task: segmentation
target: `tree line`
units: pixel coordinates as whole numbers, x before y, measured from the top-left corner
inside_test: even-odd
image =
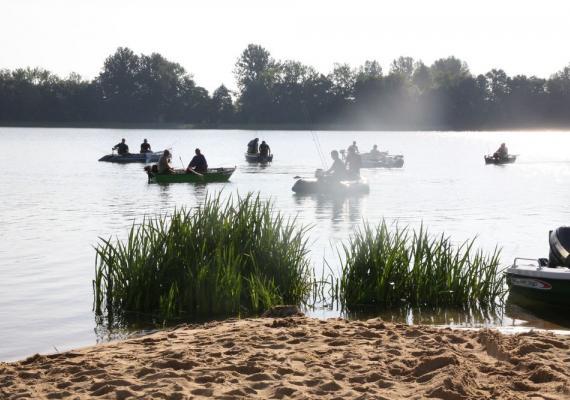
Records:
[[[168,60],[159,54],[138,55],[128,48],[120,48],[106,59],[99,75],[92,80],[85,80],[75,73],[63,79],[44,69],[23,68],[12,70],[0,70],[0,124],[111,124],[115,123],[138,124],[193,124],[207,126],[242,125],[288,125],[378,129],[491,129],[537,127],[570,127],[570,64],[546,79],[524,75],[508,76],[503,69],[493,69],[485,74],[473,75],[465,62],[452,56],[437,60],[430,66],[410,57],[400,57],[392,61],[389,71],[385,72],[378,61],[367,61],[357,68],[346,64],[335,64],[331,72],[325,74],[298,61],[274,59],[268,50],[259,45],[249,44],[239,57],[233,70],[238,89],[234,92],[222,85],[211,94],[204,88],[197,85],[192,76],[179,64]]]

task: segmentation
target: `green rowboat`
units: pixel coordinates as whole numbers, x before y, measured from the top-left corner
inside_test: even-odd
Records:
[[[200,174],[191,172],[186,172],[186,170],[179,169],[170,174],[159,174],[154,172],[150,169],[145,169],[147,173],[149,183],[202,183],[223,182],[227,182],[235,170],[237,168],[211,168],[205,173]]]

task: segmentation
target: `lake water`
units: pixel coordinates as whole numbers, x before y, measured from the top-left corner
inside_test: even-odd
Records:
[[[417,226],[422,222],[435,234],[444,232],[459,243],[478,234],[478,246],[488,250],[501,245],[505,266],[515,257],[542,257],[548,254],[547,231],[570,222],[570,135],[566,132],[346,132],[175,130],[149,130],[0,128],[1,165],[5,172],[0,182],[0,360],[18,359],[38,352],[52,352],[90,344],[102,339],[92,311],[95,252],[93,248],[99,237],[124,237],[131,224],[146,215],[162,214],[180,206],[196,206],[207,194],[223,190],[223,195],[259,191],[264,198],[271,198],[279,210],[311,225],[312,257],[316,269],[322,268],[324,255],[334,267],[336,258],[334,246],[346,239],[364,219],[375,224],[383,218],[390,224]],[[361,151],[368,151],[374,144],[393,153],[406,155],[404,168],[392,170],[362,170],[371,187],[368,195],[340,200],[312,197],[296,197],[291,190],[296,175],[311,176],[316,168],[322,168],[316,143],[320,143],[323,152],[347,147],[353,140],[357,141]],[[148,184],[141,164],[121,165],[97,162],[123,137],[135,152],[144,137],[157,149],[173,148],[175,167],[188,162],[196,146],[201,148],[211,166],[238,166],[229,183],[199,187],[188,184],[159,185]],[[539,319],[513,305],[493,317],[443,311],[425,315],[403,312],[393,318],[412,322],[475,326],[484,325],[505,326],[522,325],[555,328],[570,326],[565,321]],[[247,164],[243,156],[246,144],[254,136],[268,141],[275,155],[274,163],[266,168]],[[515,164],[506,166],[485,166],[482,154],[493,152],[501,142],[507,142],[510,152],[521,156]],[[320,310],[313,313],[318,316],[338,315],[333,311]]]

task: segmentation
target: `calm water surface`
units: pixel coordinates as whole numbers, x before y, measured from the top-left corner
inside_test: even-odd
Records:
[[[154,149],[173,148],[175,165],[180,165],[179,155],[187,164],[196,146],[203,150],[211,166],[238,166],[230,183],[207,185],[209,193],[222,191],[224,196],[258,190],[264,198],[271,198],[281,211],[311,225],[312,257],[316,269],[322,268],[324,255],[335,268],[334,246],[348,237],[363,220],[377,222],[384,218],[391,224],[418,226],[422,221],[434,233],[444,232],[459,242],[477,235],[479,247],[492,251],[496,244],[503,248],[503,260],[506,265],[516,256],[531,257],[547,256],[549,229],[570,223],[570,135],[566,132],[423,133],[415,132],[278,132],[83,129],[0,128],[1,163],[4,172],[0,187],[0,360],[18,359],[38,352],[53,352],[94,343],[104,338],[96,327],[92,306],[92,288],[95,254],[93,248],[99,237],[124,236],[131,224],[144,216],[171,211],[176,206],[196,206],[206,197],[206,188],[188,184],[148,185],[140,164],[120,165],[96,162],[123,136],[135,152],[143,138],[148,138]],[[405,166],[399,170],[362,170],[370,185],[370,194],[344,200],[294,196],[291,190],[295,175],[311,176],[316,168],[322,167],[315,144],[318,139],[324,152],[345,147],[356,139],[362,152],[375,145],[405,155]],[[485,325],[504,326],[524,325],[551,328],[570,327],[568,321],[557,317],[540,319],[512,304],[496,315],[443,311],[424,313],[403,311],[383,317],[411,322],[475,326]],[[275,163],[265,168],[246,164],[243,158],[244,146],[253,136],[267,140],[275,154]],[[510,152],[522,155],[513,166],[484,166],[483,154],[493,152],[503,140],[507,142]],[[316,316],[338,315],[330,311],[315,311]]]

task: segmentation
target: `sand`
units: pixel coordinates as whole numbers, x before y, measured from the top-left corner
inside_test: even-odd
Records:
[[[16,363],[0,363],[0,399],[85,399],[90,398],[113,399],[185,399],[207,397],[230,399],[255,398],[376,399],[425,398],[460,399],[570,399],[570,338],[535,332],[515,335],[503,335],[492,330],[462,331],[424,326],[411,326],[372,320],[364,322],[335,319],[320,320],[301,317],[230,320],[194,326],[184,326],[138,338],[51,355],[37,355]]]

